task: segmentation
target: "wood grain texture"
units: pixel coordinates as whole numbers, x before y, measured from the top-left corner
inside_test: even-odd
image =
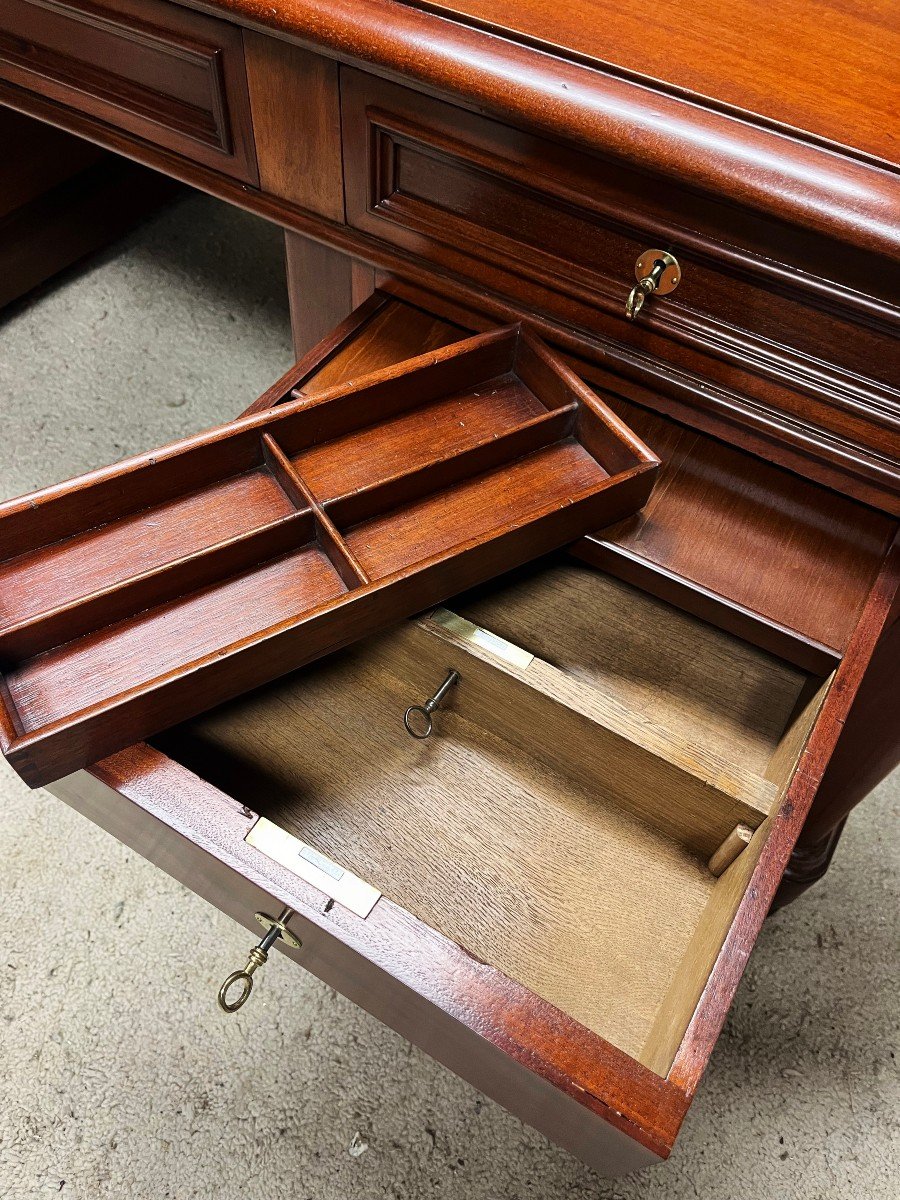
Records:
[[[745,897],[749,883],[771,831],[772,819],[763,823],[747,846],[718,877],[673,979],[664,1002],[660,1007],[641,1051],[642,1061],[661,1074],[668,1073],[715,965],[738,908]]]
[[[640,591],[576,562],[558,561],[537,572],[526,568],[502,587],[492,585],[456,602],[456,612],[534,653],[563,672],[614,698],[618,705],[700,754],[707,753],[731,765],[764,777],[789,722],[806,679],[806,674]]]
[[[323,895],[243,841],[256,814],[245,815],[241,805],[149,746],[140,746],[54,785],[54,791],[79,811],[247,927],[259,930],[252,914],[281,902],[296,911],[291,924],[301,935],[304,949],[289,956],[528,1122],[602,1172],[612,1174],[646,1165],[667,1155],[681,1110],[664,1081],[500,972],[480,962],[384,897],[364,920],[336,905],[325,911]]]
[[[270,193],[338,222],[344,215],[337,63],[279,40],[247,31],[243,36],[260,186]]]
[[[297,909],[304,941],[313,948],[309,964],[332,983],[505,1103],[591,1162],[616,1170],[597,1148],[609,1145],[605,1124],[663,1155],[670,1149],[713,1046],[781,872],[895,598],[900,577],[900,561],[882,568],[850,640],[848,650],[750,880],[717,954],[709,953],[710,973],[691,1017],[666,1080],[651,1072],[499,972],[478,961],[384,898],[366,922],[333,908],[326,914],[321,896],[243,843],[248,822],[239,805],[163,755],[141,746],[95,768],[92,786],[78,788],[74,803],[158,859],[167,869],[229,911],[249,916],[269,895]],[[335,372],[342,337],[353,338],[353,321],[306,358],[285,391],[303,379],[314,388],[317,360]],[[357,321],[363,332],[386,306],[375,297]],[[703,970],[692,973],[691,987],[702,981]],[[277,389],[271,390],[266,402],[277,403]]]
[[[801,756],[782,805],[772,819],[772,831],[749,878],[747,889],[737,905],[735,915],[669,1072],[668,1079],[690,1097],[694,1094],[726,1017],[744,968],[744,949],[755,942],[791,854],[874,655],[897,604],[900,587],[900,543],[895,543],[890,549],[867,596],[866,603]],[[740,867],[742,856],[733,867]]]
[[[726,762],[692,743],[685,725],[661,727],[620,705],[612,689],[594,688],[536,657],[527,668],[508,663],[485,647],[432,622],[425,622],[423,629],[403,630],[380,655],[386,669],[408,680],[411,693],[425,695],[452,668],[459,676],[448,709],[502,739],[516,753],[542,761],[550,772],[562,775],[586,792],[618,807],[705,861],[736,819],[759,825],[778,797],[778,788],[735,762]],[[453,716],[440,716],[437,724],[453,736]]]
[[[126,134],[91,117],[0,81],[0,102],[35,115],[159,169],[308,236],[312,236],[429,290],[443,293],[436,301],[476,312],[480,328],[527,316],[537,329],[556,346],[578,357],[592,375],[616,371],[618,388],[639,402],[870,504],[900,514],[896,465],[858,443],[845,441],[823,429],[805,423],[693,371],[674,371],[657,357],[633,350],[617,341],[570,327],[479,287],[386,242],[355,231],[262,192],[249,189],[224,174]],[[742,378],[742,387],[753,388],[755,376],[751,373]],[[891,278],[879,270],[876,278]]]
[[[38,615],[49,607],[64,606],[122,580],[125,563],[134,574],[149,571],[271,523],[294,511],[294,507],[268,472],[258,468],[211,484],[205,489],[171,497],[164,495],[157,504],[112,519],[109,523],[36,548],[0,563],[0,636],[11,625]]]
[[[646,545],[639,536],[642,525],[631,522],[581,542],[574,552],[671,603],[821,676],[833,670],[847,644],[894,533],[895,524],[887,518],[715,442],[636,405],[607,397],[664,459],[663,477],[643,515],[643,522],[659,529]],[[892,649],[898,637],[896,621],[873,665],[871,680],[860,692],[860,714],[839,742],[838,768],[826,775],[824,786],[789,872],[793,880],[784,894],[798,894],[826,870],[844,815],[890,770],[900,744],[891,722],[897,707],[890,703],[896,670]],[[447,337],[462,326],[427,315],[420,307],[394,299],[368,305],[336,340],[308,358],[305,388],[316,390],[318,371],[327,382],[377,363],[408,352],[407,331],[414,327],[422,338]],[[690,523],[681,525],[684,496],[678,479],[683,467],[688,486]],[[454,310],[458,321],[477,323],[477,318]],[[861,754],[869,766],[863,774],[855,768]],[[660,553],[646,555],[652,542]],[[565,623],[555,638],[565,639]],[[646,695],[632,698],[646,705]],[[689,563],[684,551],[697,556]]]
[[[621,380],[614,372],[591,370],[589,374],[606,399],[662,458],[661,480],[640,516],[591,536],[577,552],[663,598],[788,658],[809,656],[810,669],[826,674],[846,647],[897,526],[893,519],[703,434],[621,396]],[[439,345],[485,323],[479,313],[440,303],[437,298],[407,287],[402,293],[418,299],[384,298],[348,321],[338,338],[305,366],[302,389],[312,393],[341,379],[405,358],[418,345]]]
[[[825,867],[833,851],[835,831],[839,831],[846,817],[900,762],[900,611],[900,596],[898,596],[834,752],[831,757],[798,844],[800,856],[809,855],[820,848],[825,851]],[[812,881],[812,872],[807,868],[807,878]]]
[[[659,452],[665,461],[662,484],[645,516],[604,532],[598,542],[614,546],[725,596],[744,607],[839,651],[845,647],[874,578],[894,535],[895,521],[728,446],[620,402],[617,407],[653,445],[666,436]]]
[[[50,5],[31,0],[6,0],[0,15],[0,78],[61,103],[73,105],[133,135],[157,143],[246,182],[258,183],[240,31],[229,24],[194,14],[160,0],[107,0],[101,8],[83,0],[62,0]]]
[[[636,1056],[714,883],[701,860],[632,819],[605,798],[582,787],[577,779],[548,772],[546,762],[468,720],[464,693],[436,717],[440,731],[426,743],[415,742],[403,729],[402,712],[419,695],[422,679],[410,675],[406,658],[386,649],[363,647],[236,707],[220,710],[161,740],[166,752],[256,809],[265,794],[264,814],[317,847],[481,961],[502,971],[613,1044]],[[360,742],[358,696],[367,696],[365,742]]]
[[[441,0],[421,7],[462,14],[488,26],[561,47],[575,55],[602,61],[818,136],[893,163],[898,151],[890,131],[900,102],[900,86],[892,66],[900,57],[900,33],[892,0],[849,6],[836,0],[792,1],[774,8],[764,0],[737,0],[724,10],[717,0],[665,0],[644,12],[606,0],[579,0],[578,5],[560,6],[541,0]]]

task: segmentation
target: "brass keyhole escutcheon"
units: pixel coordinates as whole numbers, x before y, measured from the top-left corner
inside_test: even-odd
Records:
[[[253,974],[267,961],[269,948],[280,938],[294,948],[299,949],[303,943],[287,928],[287,922],[294,914],[290,908],[284,908],[278,918],[273,918],[262,912],[257,912],[254,917],[267,931],[259,943],[250,951],[247,964],[243,970],[236,971],[229,975],[220,987],[217,998],[220,1008],[227,1013],[232,1013],[240,1009],[249,997],[253,987]],[[229,1000],[229,992],[233,998]]]
[[[676,258],[666,250],[650,249],[642,253],[635,263],[635,277],[638,282],[631,290],[626,302],[626,317],[632,321],[637,317],[647,297],[652,294],[666,295],[675,290],[681,280],[681,268]]]

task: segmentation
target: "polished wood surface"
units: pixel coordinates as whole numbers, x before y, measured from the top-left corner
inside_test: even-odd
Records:
[[[190,0],[191,5],[319,47],[328,54],[421,85],[425,90],[456,98],[473,109],[497,115],[516,127],[531,128],[586,146],[652,174],[679,179],[703,192],[724,196],[751,212],[766,213],[847,244],[889,256],[900,246],[896,176],[853,152],[834,153],[814,137],[771,126],[767,119],[736,119],[721,108],[722,79],[709,102],[639,76],[580,59],[572,50],[556,52],[551,42],[527,42],[495,36],[490,30],[446,19],[443,15],[390,0],[368,0],[363,4],[347,4],[339,0],[289,0],[275,8],[265,0]],[[648,16],[648,35],[665,40],[666,32],[656,33]],[[583,9],[572,9],[572,22],[581,21]],[[861,88],[856,103],[868,103]]]
[[[383,368],[413,352],[523,317],[567,356],[620,416],[632,419],[667,462],[652,512],[580,543],[588,560],[655,595],[671,631],[698,617],[715,627],[693,638],[698,647],[745,638],[746,678],[777,699],[769,716],[737,684],[704,726],[730,775],[711,786],[707,842],[662,822],[624,768],[604,794],[603,827],[622,854],[588,890],[608,884],[607,959],[636,984],[634,1008],[612,980],[607,1012],[576,986],[583,943],[577,907],[561,929],[545,903],[536,907],[553,944],[538,963],[521,953],[513,903],[496,929],[445,900],[434,880],[467,843],[464,815],[450,806],[437,841],[409,810],[394,838],[390,817],[370,821],[384,880],[402,879],[407,910],[383,898],[366,922],[354,921],[243,843],[248,817],[242,804],[145,745],[121,754],[66,790],[76,803],[233,913],[281,900],[297,908],[313,969],[591,1162],[613,1170],[667,1154],[711,1053],[748,954],[808,815],[808,859],[896,754],[897,727],[887,718],[897,663],[898,549],[890,550],[900,512],[896,260],[900,242],[900,193],[888,114],[892,35],[883,3],[865,11],[828,1],[765,13],[751,0],[715,14],[671,0],[638,16],[596,0],[562,12],[537,1],[463,0],[457,10],[391,0],[190,0],[178,5],[158,0],[11,0],[0,13],[0,100],[253,210],[329,247],[294,246],[291,285],[298,353],[390,271],[407,304],[372,297],[258,402],[257,411],[341,384],[369,361]],[[526,791],[559,817],[575,875],[588,872],[580,795],[590,772],[568,751],[576,727],[632,739],[689,775],[683,730],[701,718],[693,699],[667,693],[658,647],[634,637],[656,669],[641,685],[660,728],[634,728],[640,692],[566,674],[546,644],[529,683],[434,632],[479,685],[554,732],[552,749],[538,759],[511,721],[494,730],[486,703],[451,716],[451,760],[484,820],[492,816],[484,778],[507,800]],[[212,565],[215,587],[248,556],[271,561],[275,592],[295,602],[298,535],[307,530],[313,575],[340,591],[369,576],[372,554],[390,569],[434,539],[457,537],[474,505],[412,505],[399,525],[373,517],[357,493],[332,506],[318,504],[297,464],[338,488],[370,484],[347,429],[338,466],[265,430],[255,459],[233,472],[253,493],[244,507],[253,524],[258,478],[272,476],[293,511],[238,533],[222,554],[203,545],[184,567],[151,566],[141,585],[153,604]],[[679,293],[651,299],[633,326],[620,313],[638,248],[662,244],[676,248],[685,270]],[[748,845],[702,896],[689,884],[735,827],[723,800],[760,772],[767,788],[738,797],[759,824]],[[31,656],[41,638],[65,637],[74,607],[88,624],[110,616],[108,591],[35,614],[10,632],[12,648]],[[671,941],[655,946],[644,917],[621,898],[645,870],[677,916]],[[203,630],[185,620],[182,649],[231,620],[260,620],[258,596],[238,583]],[[532,894],[548,899],[554,882],[530,842],[521,849]],[[436,657],[412,654],[382,663],[375,691],[394,670],[398,686]],[[389,843],[398,841],[431,864],[428,873],[398,872]],[[504,382],[491,400],[521,420],[521,397]],[[3,684],[3,736],[16,738],[13,692]],[[493,755],[504,744],[527,776],[524,787]],[[342,797],[314,811],[326,842]],[[696,816],[688,783],[660,789]],[[547,1001],[546,996],[623,1044],[627,1054]],[[460,425],[443,431],[464,457],[473,452]],[[245,759],[264,777],[266,747],[255,741]],[[295,794],[284,817],[301,827],[309,812]],[[810,11],[818,17],[814,38],[791,33]],[[489,962],[465,952],[466,922]],[[526,987],[491,964],[491,957],[528,978]],[[358,826],[338,840],[367,850]],[[465,411],[477,439],[483,405]],[[644,948],[642,965],[629,960],[626,941]],[[638,865],[630,878],[616,873],[620,858]],[[491,844],[503,872],[502,829]],[[28,703],[53,705],[38,686]],[[341,93],[340,147],[333,117]],[[61,665],[48,653],[47,681]]]
[[[660,0],[649,10],[608,0],[583,0],[564,6],[541,0],[440,0],[420,7],[461,14],[487,26],[560,47],[564,52],[597,60],[804,131],[892,163],[897,161],[897,144],[892,132],[900,100],[900,81],[894,66],[900,58],[900,28],[893,0],[874,0],[848,5],[836,0],[790,0],[775,7],[766,0],[733,0],[725,7],[717,0]]]
[[[310,954],[300,960],[408,1036],[600,1169],[615,1172],[629,1156],[621,1141],[614,1161],[606,1159],[610,1130],[657,1155],[667,1155],[710,1055],[760,925],[893,606],[900,583],[900,561],[887,560],[863,589],[868,595],[859,617],[845,616],[852,634],[806,745],[793,744],[789,755],[801,754],[783,800],[761,837],[723,873],[701,914],[645,1045],[659,1071],[672,1061],[664,1079],[502,973],[472,956],[384,897],[365,921],[347,913],[242,841],[255,812],[154,750],[139,746],[93,768],[92,777],[68,780],[63,791],[75,804],[228,911],[242,914],[278,901],[292,905]],[[383,363],[390,356],[391,328],[407,330],[412,324],[435,345],[451,331],[445,321],[377,295],[296,367],[293,386],[315,390],[318,370],[338,379],[342,354],[359,369],[369,355]],[[276,405],[284,393],[276,386],[260,402]],[[265,746],[258,746],[260,770],[264,770]],[[238,786],[237,772],[222,784]],[[757,461],[746,455],[749,470]]]
[[[633,397],[654,396],[657,409],[896,515],[900,510],[896,359],[900,313],[895,284],[897,185],[881,170],[882,201],[868,203],[859,160],[816,152],[815,168],[805,177],[800,159],[814,148],[766,133],[765,164],[790,163],[789,179],[763,187],[767,207],[749,202],[744,185],[760,183],[751,142],[765,131],[730,121],[728,163],[741,162],[737,191],[719,176],[698,192],[688,162],[632,161],[641,114],[657,129],[664,97],[643,91],[627,130],[604,142],[602,121],[589,122],[597,158],[566,148],[559,119],[576,116],[581,100],[607,96],[608,75],[538,54],[537,65],[553,63],[553,78],[525,75],[525,91],[535,78],[566,101],[552,109],[515,91],[518,129],[485,117],[488,111],[503,116],[510,89],[497,89],[479,100],[501,58],[506,74],[533,51],[389,2],[390,18],[378,26],[387,51],[400,52],[419,21],[453,64],[454,105],[373,79],[370,94],[404,96],[401,113],[408,122],[423,114],[426,140],[397,136],[398,185],[386,192],[391,156],[379,140],[370,146],[365,122],[379,122],[376,103],[364,119],[346,119],[356,74],[338,68],[338,85],[346,91],[343,143],[352,226],[319,214],[321,193],[338,200],[333,134],[323,134],[321,120],[333,102],[330,67],[295,66],[291,51],[263,45],[279,75],[298,84],[296,137],[288,133],[291,88],[258,89],[260,151],[274,162],[270,186],[286,192],[297,184],[299,201],[239,182],[184,145],[180,154],[99,119],[89,97],[55,98],[0,81],[0,100],[70,128],[364,260],[464,304],[475,303],[495,323],[529,317],[552,343],[620,373]],[[681,292],[655,303],[633,324],[623,318],[636,244],[673,240],[689,267]],[[341,56],[370,32],[369,71],[381,69],[380,42],[368,23],[383,0],[373,0],[339,19]],[[723,130],[712,136],[706,122],[726,119],[709,109],[688,106],[703,164],[723,147]],[[812,215],[793,213],[784,196],[802,177],[802,204],[818,196]],[[429,58],[418,41],[415,55],[404,54],[402,75],[423,86],[418,67]],[[303,175],[291,163],[309,160],[311,136],[328,144],[316,169]],[[598,244],[595,262],[552,242],[557,225],[573,246]],[[671,149],[689,116],[684,113],[651,147]],[[426,189],[416,209],[402,189],[411,182]],[[478,43],[477,65],[464,56],[469,37]],[[475,126],[490,131],[487,142],[472,141]],[[274,146],[283,138],[287,149],[279,166]],[[567,69],[590,77],[567,85]],[[251,71],[260,53],[258,40],[249,54]],[[843,229],[847,221],[863,221],[865,229]],[[836,202],[853,191],[854,204]],[[434,111],[445,114],[436,132]]]
[[[622,1169],[622,1157],[605,1158],[610,1138],[606,1123],[657,1155],[667,1156],[703,1072],[786,861],[900,587],[900,558],[884,563],[783,801],[756,853],[741,855],[719,880],[719,901],[701,920],[685,969],[692,984],[673,981],[671,1016],[682,1006],[690,1021],[682,1038],[672,1037],[670,1022],[658,1025],[652,1041],[655,1055],[669,1044],[676,1055],[664,1080],[498,971],[470,956],[384,897],[365,921],[323,900],[323,895],[243,841],[256,813],[150,747],[135,747],[63,783],[60,794],[213,902],[251,923],[253,910],[281,901],[297,911],[296,926],[309,950],[298,958],[314,971],[589,1162],[610,1174]],[[695,990],[707,966],[711,970],[693,1010]],[[578,1116],[570,1108],[573,1098],[583,1108]]]
[[[513,1112],[605,1175],[635,1170],[667,1157],[686,1105],[663,1079],[495,969],[478,962],[468,953],[383,896],[366,920],[337,905],[327,906],[321,893],[244,841],[257,815],[146,744],[54,784],[53,791],[79,811],[259,936],[253,913],[286,903],[295,911],[290,924],[304,942],[300,952],[277,944],[294,960]]]
[[[587,373],[604,398],[663,459],[660,484],[640,514],[590,537],[577,552],[640,586],[776,653],[822,674],[831,669],[846,647],[897,528],[896,520],[696,431],[624,397],[621,379],[613,371],[591,369]],[[417,289],[392,287],[384,294],[347,321],[331,348],[310,356],[301,388],[310,393],[338,382],[344,372],[353,375],[405,358],[415,340],[438,346],[486,323],[480,312],[445,303]]]
[[[0,507],[0,574],[5,586],[0,638],[5,667],[4,753],[23,777],[36,786],[233,696],[572,539],[586,530],[629,513],[647,499],[659,462],[570,370],[517,326],[469,339],[305,401],[294,401]],[[295,369],[279,384],[287,398],[300,377]]]
[[[295,355],[299,358],[329,334],[355,305],[353,293],[353,260],[324,244],[296,234],[285,232],[285,256],[286,276],[290,305],[292,337]]]
[[[683,960],[695,960],[694,938],[711,943],[711,923],[722,940],[742,889],[716,881],[705,860],[727,825],[724,796],[715,794],[727,777],[752,787],[754,771],[771,776],[779,742],[794,719],[801,674],[595,571],[563,561],[485,586],[480,597],[450,602],[529,651],[552,647],[564,612],[572,625],[553,666],[539,659],[517,668],[483,643],[459,638],[456,626],[426,617],[158,738],[165,753],[357,873],[414,915],[663,1075],[678,1045],[672,1042],[667,1063],[652,1031],[675,980],[698,996],[712,964],[686,978]],[[460,674],[452,695],[436,714],[434,738],[417,743],[403,729],[402,714],[412,698],[425,695],[450,667]],[[770,799],[784,791],[818,706],[798,716],[804,729]],[[680,1021],[682,1035],[694,1008],[679,1001],[667,1027]],[[359,735],[359,696],[367,697],[366,741]],[[706,785],[692,790],[688,776]]]

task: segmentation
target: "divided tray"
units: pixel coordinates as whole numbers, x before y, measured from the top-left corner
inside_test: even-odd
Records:
[[[565,364],[520,326],[485,333],[309,398],[302,398],[0,506],[0,746],[13,767],[32,787],[44,784],[639,509],[650,493],[659,461]],[[291,372],[277,386],[290,393]]]

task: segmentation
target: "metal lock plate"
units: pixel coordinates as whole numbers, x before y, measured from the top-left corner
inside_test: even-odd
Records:
[[[635,267],[635,278],[639,282],[646,278],[652,277],[654,269],[659,261],[664,264],[662,271],[656,277],[655,293],[661,295],[670,294],[677,286],[680,281],[681,273],[679,265],[674,256],[667,252],[657,249],[651,249],[643,252],[636,262]]]

